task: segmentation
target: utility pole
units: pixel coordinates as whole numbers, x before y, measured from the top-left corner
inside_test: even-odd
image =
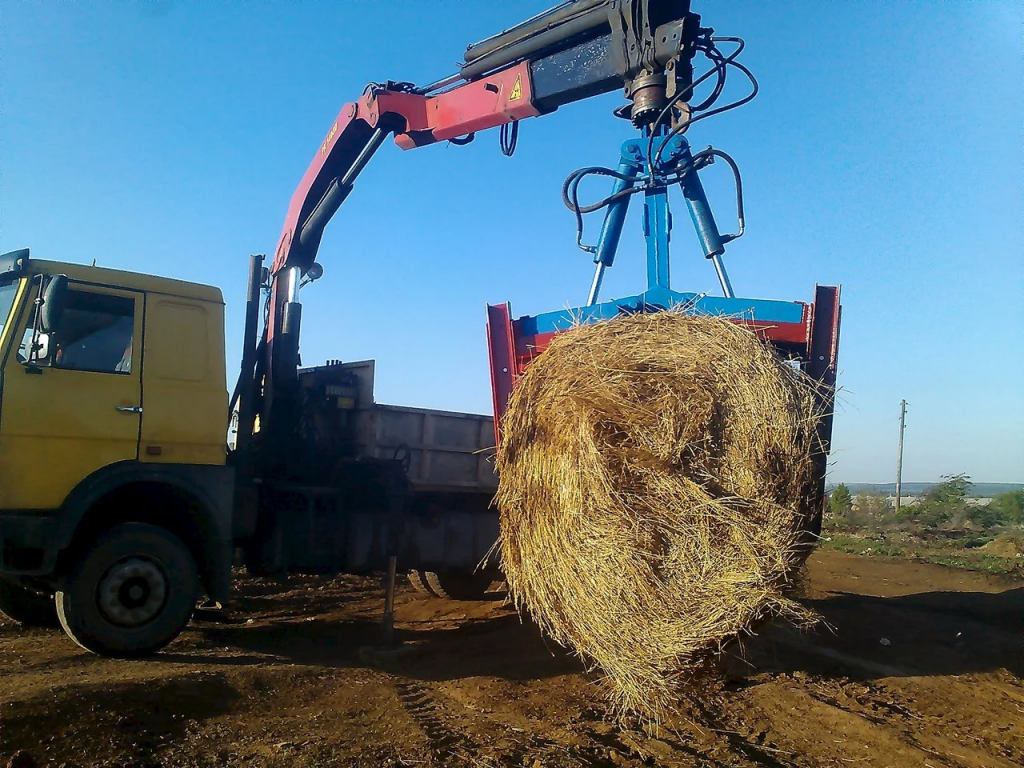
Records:
[[[898,456],[895,491],[895,512],[899,514],[901,503],[902,469],[904,438],[906,407],[907,403],[905,399],[901,399],[901,404]]]

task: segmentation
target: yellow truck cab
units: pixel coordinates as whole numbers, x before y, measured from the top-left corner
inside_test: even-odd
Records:
[[[59,623],[74,640],[87,649],[110,655],[143,655],[165,645],[188,623],[201,587],[214,600],[224,600],[229,592],[232,530],[233,471],[226,463],[227,394],[224,349],[224,302],[219,288],[115,270],[31,259],[27,249],[0,256],[0,611],[27,624]]]

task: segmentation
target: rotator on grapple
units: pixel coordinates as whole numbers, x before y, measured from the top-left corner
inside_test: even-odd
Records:
[[[354,182],[389,133],[403,150],[443,141],[465,145],[481,130],[501,126],[501,151],[513,154],[521,120],[550,113],[562,106],[623,87],[628,103],[615,113],[630,120],[639,134],[622,145],[616,168],[586,167],[571,174],[563,187],[563,199],[577,219],[579,245],[595,259],[595,274],[585,306],[514,319],[508,304],[488,307],[488,338],[496,430],[515,381],[532,359],[545,349],[553,335],[578,323],[598,322],[625,313],[679,308],[687,312],[723,316],[750,326],[823,384],[824,412],[829,413],[834,388],[840,312],[838,288],[818,286],[813,303],[736,298],[723,259],[726,244],[744,233],[742,189],[737,163],[719,149],[692,150],[683,133],[695,123],[747,103],[758,92],[755,78],[737,59],[744,45],[740,38],[718,37],[690,9],[689,0],[572,0],[468,48],[459,73],[421,89],[405,81],[369,85],[358,102],[344,105],[294,194],[271,267],[269,308],[262,338],[247,345],[239,385],[239,441],[243,448],[253,439],[279,456],[295,429],[301,286],[320,268],[314,263],[324,228],[353,188]],[[713,263],[723,296],[677,292],[671,289],[669,251],[671,224],[668,193],[678,183],[706,258]],[[603,275],[613,264],[630,200],[642,192],[647,259],[648,288],[634,296],[598,302]],[[735,234],[720,233],[698,174],[717,160],[725,161],[735,176],[738,228]],[[590,175],[611,178],[611,193],[591,205],[579,202],[579,184]],[[719,107],[730,69],[744,75],[752,88],[744,97]],[[596,245],[583,245],[583,215],[604,209],[604,222]],[[260,284],[251,279],[248,327],[255,329]],[[828,417],[821,424],[821,485],[832,424]],[[711,67],[695,79],[693,61],[700,52]],[[694,105],[695,89],[707,83],[711,92]],[[263,447],[252,452],[258,464]],[[732,46],[726,54],[718,44]]]

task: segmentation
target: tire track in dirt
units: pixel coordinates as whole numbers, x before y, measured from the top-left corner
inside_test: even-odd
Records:
[[[666,764],[679,765],[681,759],[688,759],[692,765],[720,765],[704,753],[680,740],[666,736],[662,726],[650,726],[658,732],[657,736],[625,729],[613,719],[609,712],[598,707],[589,707],[580,711],[576,721],[583,726],[575,734],[591,743],[568,748],[569,754],[587,768],[616,768],[626,761],[639,765],[654,766]]]
[[[904,724],[913,719],[921,721],[926,718],[912,710],[912,702],[900,703],[895,693],[878,684],[866,683],[848,683],[825,681],[821,680],[807,686],[807,694],[815,700],[849,714],[858,716],[876,725],[884,727],[893,727],[893,718],[899,718]],[[840,700],[841,695],[847,702]]]
[[[700,714],[702,721],[697,727],[704,727],[725,741],[731,753],[748,761],[759,768],[799,768],[799,764],[785,758],[789,753],[781,749],[773,742],[768,742],[768,732],[763,730],[757,733],[750,733],[744,723],[733,723],[729,721],[720,705],[705,703],[695,698],[691,702],[696,712]]]
[[[519,738],[508,738],[505,748],[497,753],[491,752],[485,756],[479,742],[468,734],[450,727],[445,721],[446,705],[440,700],[443,695],[409,679],[392,681],[403,707],[427,738],[429,747],[436,755],[441,765],[450,765],[452,760],[461,759],[472,765],[499,765],[512,767],[531,764],[526,757],[547,754],[557,750],[567,751],[564,746],[553,740],[534,734],[518,733]],[[467,728],[483,723],[469,721],[469,711],[463,704],[459,708],[458,717],[466,722]],[[500,722],[490,722],[490,726],[506,732],[519,730]],[[482,747],[491,747],[490,740],[486,740]]]
[[[883,765],[921,764],[922,759],[934,768],[963,768],[977,766],[1012,768],[1021,765],[1020,751],[1005,739],[980,737],[975,728],[936,714],[920,711],[912,694],[882,683],[826,679],[810,677],[793,686],[783,679],[766,682],[771,691],[768,697],[750,700],[746,709],[760,711],[769,729],[786,728],[778,732],[787,747],[805,758],[851,761],[882,760]],[[794,729],[789,721],[795,712],[800,725]],[[818,740],[818,733],[842,738]],[[860,744],[871,753],[859,753]],[[808,737],[815,743],[808,748]],[[735,708],[737,715],[744,708]]]
[[[425,735],[431,748],[443,762],[455,756],[463,756],[479,747],[467,734],[453,730],[443,720],[443,710],[432,691],[410,679],[401,679],[393,683],[402,706]]]
[[[806,688],[806,694],[815,701],[865,721],[892,734],[909,747],[931,755],[942,766],[960,766],[960,762],[950,762],[949,758],[922,743],[912,730],[911,720],[923,721],[925,717],[912,711],[909,706],[892,701],[892,692],[886,692],[883,686],[867,684],[852,685],[832,684],[822,681]],[[864,688],[865,692],[858,694],[856,687]],[[845,698],[846,702],[840,700],[840,695]],[[834,692],[828,688],[838,688]],[[885,713],[879,715],[879,709]]]
[[[669,757],[665,752],[670,752],[671,765],[679,765],[681,758],[688,758],[697,765],[722,765],[705,754],[674,739],[664,738],[648,738],[641,740],[634,740],[626,733],[617,728],[605,733],[589,730],[585,731],[581,734],[591,740],[593,744],[568,749],[570,754],[588,768],[617,768],[627,761],[644,766],[655,766],[664,765],[662,761]]]
[[[979,760],[986,761],[994,758],[1000,760],[999,751],[1015,765],[1020,755],[1014,755],[1012,748],[971,734],[968,730],[917,710],[913,698],[879,682],[817,681],[815,685],[807,686],[806,692],[811,698],[897,734],[907,745],[930,755],[941,764],[960,766]],[[969,756],[956,754],[950,747],[956,747],[973,755]],[[941,751],[935,748],[940,745],[946,747]]]

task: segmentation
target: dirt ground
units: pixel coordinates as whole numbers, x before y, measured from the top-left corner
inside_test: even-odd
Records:
[[[25,630],[0,620],[0,766],[23,749],[38,766],[522,766],[792,766],[881,767],[1022,766],[1024,758],[1024,582],[937,566],[829,552],[812,557],[807,601],[834,627],[804,636],[784,626],[771,626],[728,661],[725,683],[688,697],[680,714],[657,728],[614,724],[608,719],[592,675],[500,602],[452,603],[420,595],[405,584],[396,603],[398,635],[407,645],[400,653],[377,653],[382,589],[375,579],[294,577],[284,584],[244,577],[230,623],[196,622],[160,656],[142,663],[106,660],[85,653],[57,631]]]

